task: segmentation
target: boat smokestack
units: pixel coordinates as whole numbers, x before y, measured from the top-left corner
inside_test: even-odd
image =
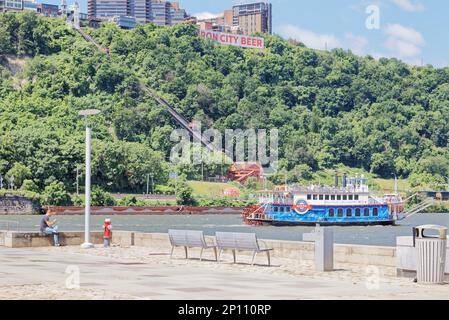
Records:
[[[335,173],[335,187],[338,187],[339,185],[339,174],[337,170]]]
[[[343,182],[343,188],[346,188],[347,186],[347,174],[345,173],[343,173],[343,179],[342,184]]]

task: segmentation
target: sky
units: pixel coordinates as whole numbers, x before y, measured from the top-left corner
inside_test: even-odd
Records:
[[[449,1],[445,0],[271,0],[273,7],[273,32],[285,38],[291,38],[301,41],[311,48],[322,49],[342,48],[351,50],[357,55],[370,55],[376,58],[383,57],[395,57],[407,63],[417,65],[430,64],[436,67],[445,67],[449,65]],[[186,9],[189,14],[196,16],[209,16],[216,15],[231,7],[235,4],[254,1],[218,0],[179,0],[182,8]],[[86,12],[87,0],[79,0],[82,12]],[[37,0],[41,2],[58,4],[60,0]],[[69,5],[75,0],[68,0]]]

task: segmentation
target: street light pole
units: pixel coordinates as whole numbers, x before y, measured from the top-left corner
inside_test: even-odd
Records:
[[[85,240],[81,247],[85,249],[93,248],[94,246],[90,241],[90,222],[91,200],[91,128],[90,128],[87,120],[88,116],[95,115],[101,111],[93,109],[89,110],[82,110],[78,114],[85,117],[86,131],[86,144],[85,177]]]

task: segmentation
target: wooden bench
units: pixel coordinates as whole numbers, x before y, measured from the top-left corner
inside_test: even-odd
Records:
[[[254,261],[257,254],[262,252],[266,252],[268,261],[268,266],[271,266],[270,255],[271,248],[260,248],[257,238],[255,233],[242,233],[220,232],[216,232],[216,240],[218,249],[220,250],[218,258],[219,263],[221,255],[224,250],[232,250],[233,253],[234,263],[236,263],[236,251],[252,251],[253,253],[251,265],[254,265]]]
[[[171,251],[170,258],[172,258],[175,247],[184,247],[186,259],[188,259],[188,248],[201,248],[200,261],[202,261],[202,254],[205,249],[214,249],[215,259],[217,262],[217,249],[215,244],[208,244],[205,239],[203,231],[179,230],[168,230],[170,242],[172,247]]]

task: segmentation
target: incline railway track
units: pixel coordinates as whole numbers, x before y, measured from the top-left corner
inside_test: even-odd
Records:
[[[141,77],[137,75],[140,81],[140,85],[142,90],[149,95],[169,112],[173,119],[183,128],[188,131],[195,141],[198,141],[211,152],[222,152],[222,150],[218,149],[212,144],[203,137],[201,133],[193,129],[191,123],[186,119],[170,104],[158,94],[151,88],[145,85]],[[109,49],[102,46],[98,43],[90,35],[83,31],[81,27],[76,25],[73,21],[73,15],[68,17],[68,24],[72,27],[88,42],[94,45],[98,50],[107,55],[109,55]]]

